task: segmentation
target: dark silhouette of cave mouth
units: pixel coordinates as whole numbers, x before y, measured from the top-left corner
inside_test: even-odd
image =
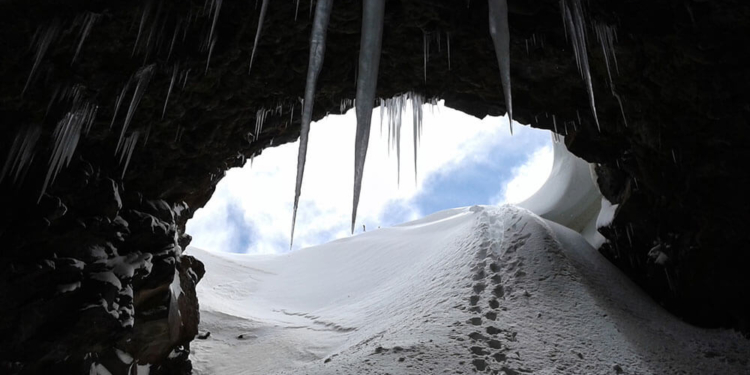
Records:
[[[149,0],[138,2],[39,0],[0,3],[1,76],[4,85],[0,98],[0,163],[3,179],[0,183],[0,288],[6,307],[0,315],[0,336],[11,338],[0,343],[0,367],[10,373],[83,372],[96,363],[118,361],[115,347],[131,355],[137,363],[159,363],[151,373],[189,372],[188,345],[197,332],[198,306],[194,290],[204,271],[200,261],[181,253],[191,240],[184,229],[193,212],[207,203],[225,172],[274,144],[290,143],[301,135],[300,97],[305,97],[313,19],[307,2],[273,1],[265,13],[244,0],[202,1]],[[619,204],[615,220],[599,230],[610,241],[599,250],[668,309],[689,322],[705,326],[750,330],[750,275],[743,269],[750,263],[745,226],[750,208],[744,188],[750,184],[747,121],[749,50],[736,47],[750,44],[750,2],[673,2],[666,0],[623,2],[563,0],[507,1],[507,24],[510,37],[505,47],[504,16],[489,22],[490,6],[486,1],[386,1],[378,81],[373,97],[390,97],[413,90],[427,98],[442,97],[447,106],[478,117],[510,113],[511,91],[514,120],[562,133],[567,126],[566,148],[595,165],[597,184],[608,202]],[[357,80],[373,72],[359,65],[364,2],[337,0],[330,16],[325,58],[317,78],[312,121],[338,110],[342,98],[357,98]],[[266,118],[262,132],[254,131],[262,110],[280,106],[280,113]],[[171,286],[179,286],[183,297],[174,299]]]

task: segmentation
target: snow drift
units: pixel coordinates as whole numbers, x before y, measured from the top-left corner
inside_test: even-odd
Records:
[[[532,373],[545,374],[609,373],[644,374],[702,373],[729,374],[748,373],[748,342],[732,332],[699,329],[686,325],[660,308],[575,232],[516,207],[473,207],[443,211],[410,223],[371,232],[280,256],[256,256],[208,253],[193,247],[188,251],[205,262],[207,273],[197,290],[201,301],[202,331],[211,333],[207,339],[194,341],[192,359],[197,374],[413,374],[486,372],[512,374]]]

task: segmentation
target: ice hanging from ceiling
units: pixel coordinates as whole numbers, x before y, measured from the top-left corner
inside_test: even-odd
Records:
[[[628,126],[621,97],[617,92],[612,76],[611,65],[614,64],[616,72],[619,74],[619,68],[614,47],[614,42],[616,39],[616,31],[615,27],[609,25],[598,23],[594,23],[594,28],[601,45],[607,71],[611,92],[613,96],[618,102],[625,126]]]
[[[252,51],[251,56],[250,65],[249,63],[248,74],[251,71],[254,60],[254,58],[259,40],[261,34],[265,16],[266,14],[268,4],[268,0],[263,0],[260,13],[259,18],[258,24],[255,37]]]
[[[357,125],[355,143],[355,158],[353,200],[351,230],[353,234],[360,194],[365,161],[369,139],[371,120],[375,97],[380,59],[384,14],[385,0],[370,0],[363,2],[363,16],[359,58],[356,97],[356,109]]]
[[[489,10],[489,27],[495,50],[501,75],[501,82],[503,87],[511,134],[512,134],[512,104],[511,89],[510,66],[510,38],[508,20],[508,12],[506,0],[488,0]]]
[[[572,43],[579,71],[585,82],[590,104],[597,127],[601,131],[600,125],[598,119],[588,59],[587,48],[587,42],[585,28],[585,21],[582,6],[580,0],[560,0],[560,9],[562,13],[565,29]]]
[[[400,159],[401,149],[400,145],[403,114],[406,110],[408,101],[411,100],[413,113],[412,114],[414,156],[415,184],[417,181],[417,160],[418,145],[422,134],[423,114],[423,105],[426,101],[424,95],[414,92],[408,92],[408,93],[397,95],[391,98],[383,99],[379,99],[380,110],[381,132],[382,135],[382,123],[386,116],[388,117],[388,133],[387,137],[388,151],[395,148],[397,157],[397,181],[400,185]]]
[[[123,144],[124,137],[129,126],[135,114],[135,112],[147,88],[155,70],[155,64],[150,65],[139,69],[132,79],[137,81],[136,86],[123,125],[115,152],[119,152]],[[114,122],[121,102],[126,91],[130,84],[130,82],[127,83],[120,97],[118,98],[113,119]]]
[[[293,217],[291,233],[290,248],[293,242],[295,225],[305,166],[310,126],[313,111],[315,92],[318,77],[323,65],[325,53],[327,32],[333,0],[319,0],[316,7],[311,36],[308,69],[306,82],[304,103],[302,112],[300,136],[293,213]]]
[[[2,183],[6,176],[11,175],[13,184],[17,185],[20,178],[33,161],[35,155],[34,148],[41,134],[41,127],[37,125],[23,126],[16,136],[8,152],[7,158],[0,175],[0,183]]]

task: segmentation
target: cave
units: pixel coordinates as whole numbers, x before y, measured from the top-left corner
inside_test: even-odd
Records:
[[[314,7],[303,1],[194,1],[148,0],[128,3],[102,0],[50,1],[0,1],[0,34],[4,52],[0,60],[2,82],[0,156],[0,234],[1,254],[0,367],[4,373],[88,373],[93,363],[109,363],[125,356],[151,366],[151,373],[190,373],[189,345],[198,333],[199,311],[195,288],[205,271],[200,260],[182,253],[191,239],[184,226],[195,211],[206,204],[228,168],[240,167],[267,148],[296,140],[300,135]],[[696,326],[750,332],[750,280],[744,230],[750,208],[743,196],[748,183],[749,99],[750,65],[750,4],[737,0],[721,1],[524,1],[507,0],[513,121],[562,134],[567,150],[594,165],[600,194],[618,207],[614,221],[598,230],[607,240],[598,250],[669,312]],[[386,0],[376,98],[389,98],[406,93],[444,100],[444,105],[477,117],[505,115],[508,109],[488,19],[488,3],[480,1]],[[334,1],[327,32],[327,45],[314,96],[313,121],[353,106],[357,87],[363,7],[360,1]],[[654,263],[652,250],[657,246],[668,261]]]

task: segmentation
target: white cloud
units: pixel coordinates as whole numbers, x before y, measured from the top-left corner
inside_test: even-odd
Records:
[[[436,173],[446,173],[470,162],[486,161],[496,149],[512,149],[513,145],[525,142],[517,135],[510,138],[506,118],[487,118],[480,120],[441,105],[433,109],[425,105],[423,131],[418,152],[418,178],[415,184],[411,111],[404,113],[402,124],[400,185],[397,181],[396,150],[387,151],[387,118],[380,135],[379,108],[373,113],[371,134],[355,231],[360,232],[364,223],[370,231],[380,225],[387,226],[406,220],[415,219],[423,215],[412,200],[423,188],[427,177]],[[297,142],[267,149],[255,159],[253,165],[230,170],[219,184],[210,202],[189,221],[187,230],[194,238],[193,245],[207,250],[261,253],[275,253],[288,251],[291,225],[298,146]],[[353,148],[356,125],[354,110],[350,110],[346,115],[331,116],[311,126],[307,160],[295,232],[294,249],[311,246],[349,235],[351,217],[354,152]],[[252,228],[252,232],[247,228],[236,229],[237,217],[228,216],[230,206],[242,214],[243,221]],[[390,217],[385,213],[389,208],[401,212],[400,218]]]

